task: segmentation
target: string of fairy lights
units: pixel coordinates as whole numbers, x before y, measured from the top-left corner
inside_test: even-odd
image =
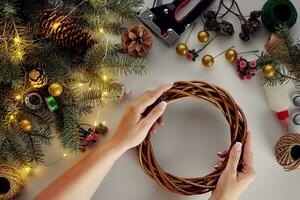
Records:
[[[12,37],[8,38],[4,38],[0,36],[0,40],[2,40],[5,45],[6,52],[11,52],[11,60],[17,64],[23,61],[27,48],[37,46],[37,42],[47,38],[40,38],[36,40],[29,40],[25,38],[22,38],[22,34],[20,34],[14,20],[12,22],[14,33]],[[84,3],[89,0],[84,0],[77,5],[67,14],[59,21],[53,23],[52,27],[52,31],[59,31],[58,27],[62,26],[62,21],[69,17],[74,11]],[[108,40],[106,35],[105,30],[102,26],[99,26],[98,30],[101,35],[106,39],[105,51],[105,55],[102,60],[104,61],[108,52]],[[19,111],[17,107],[9,114],[9,122],[12,123],[16,121]],[[24,90],[22,91],[18,91],[14,98],[18,102],[24,101],[24,96],[28,91]],[[32,174],[33,170],[33,165],[29,164],[19,170],[23,173],[28,175]],[[63,158],[68,156],[68,153],[63,153],[57,160],[47,164],[41,165],[47,167],[55,165],[60,162]],[[99,123],[98,119],[100,119],[101,110],[99,108],[96,116],[96,120],[93,125],[89,125],[95,128]],[[82,82],[76,82],[73,88],[80,88],[86,85]],[[109,80],[109,74],[105,74],[100,78],[105,82]],[[108,91],[102,91],[102,98],[105,98],[109,96]],[[24,89],[25,87],[26,79],[28,75],[24,67],[22,66],[25,74]],[[6,34],[6,30],[4,27],[3,34],[4,35]],[[89,90],[93,90],[93,86],[89,86]],[[106,125],[105,121],[100,122],[104,125]],[[12,47],[11,45],[10,49],[8,44],[12,43]]]

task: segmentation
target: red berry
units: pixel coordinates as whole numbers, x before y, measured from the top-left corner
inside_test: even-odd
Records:
[[[239,58],[238,58],[233,62],[238,65],[240,63],[241,59]]]
[[[251,69],[249,70],[250,74],[254,75],[256,71],[256,69]]]
[[[86,147],[80,147],[80,150],[82,153],[86,151]]]
[[[252,78],[251,74],[247,74],[246,77],[246,79],[251,80]]]
[[[186,56],[187,59],[192,60],[193,56],[191,53],[188,53]]]
[[[103,132],[106,133],[108,132],[108,128],[106,127],[104,127]]]
[[[243,80],[245,79],[245,76],[241,74],[239,74],[240,79]]]
[[[86,139],[87,141],[91,141],[92,139],[92,134],[88,134],[86,137]]]
[[[87,140],[83,140],[82,143],[84,146],[88,145],[88,141]]]
[[[245,68],[247,66],[247,62],[243,60],[241,62],[240,60],[239,66],[240,64],[240,68]]]
[[[241,72],[242,71],[245,71],[247,69],[245,68],[240,67]]]
[[[92,134],[92,139],[94,140],[98,140],[99,139],[99,135],[97,134]]]
[[[249,65],[250,65],[251,68],[255,68],[257,64],[256,61],[251,61]]]

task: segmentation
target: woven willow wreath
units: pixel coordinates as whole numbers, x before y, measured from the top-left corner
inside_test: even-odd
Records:
[[[148,114],[155,105],[162,101],[166,101],[168,103],[172,103],[180,99],[187,97],[191,97],[199,100],[203,100],[217,107],[222,112],[229,124],[231,135],[231,148],[235,142],[240,141],[238,142],[244,143],[247,135],[247,123],[246,118],[242,110],[235,102],[231,95],[220,87],[200,81],[182,81],[174,83],[173,87],[162,95],[153,105],[146,109],[144,115]],[[140,164],[145,173],[159,184],[163,188],[178,194],[187,195],[193,195],[202,194],[213,190],[216,186],[219,176],[227,164],[228,156],[226,157],[224,162],[220,168],[203,177],[197,178],[186,178],[178,177],[167,172],[160,167],[154,155],[151,142],[151,134],[149,134],[142,144],[138,146],[138,155]]]

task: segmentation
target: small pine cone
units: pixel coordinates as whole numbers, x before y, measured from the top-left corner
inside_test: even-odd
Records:
[[[61,47],[70,49],[78,55],[83,55],[87,49],[91,47],[97,43],[95,39],[91,35],[90,33],[82,28],[72,19],[63,15],[62,11],[57,8],[48,8],[40,12],[38,19],[38,26],[41,31],[45,36],[47,38],[53,41]]]
[[[132,56],[138,57],[142,57],[146,55],[149,51],[152,45],[153,41],[152,35],[151,34],[149,30],[144,26],[140,24],[136,24],[132,25],[124,32],[121,35],[122,46],[125,52]]]

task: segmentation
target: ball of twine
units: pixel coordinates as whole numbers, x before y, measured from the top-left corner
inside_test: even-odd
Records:
[[[22,189],[24,185],[24,181],[22,176],[18,171],[18,170],[10,165],[6,164],[1,164],[0,167],[0,186],[1,184],[0,191],[0,199],[2,200],[11,199],[18,195]]]
[[[169,104],[181,99],[188,97],[207,102],[218,108],[222,113],[226,119],[229,125],[231,134],[231,148],[237,141],[243,143],[245,142],[247,135],[247,123],[246,118],[242,110],[235,102],[232,96],[225,90],[217,86],[200,81],[181,81],[174,83],[173,87],[162,95],[153,105],[146,109],[144,115],[148,114],[155,105],[162,101],[166,101]],[[221,172],[225,169],[228,159],[228,155],[220,168],[203,177],[195,178],[188,178],[178,177],[169,173],[160,167],[154,155],[151,142],[151,135],[150,133],[139,147],[138,145],[138,155],[140,164],[145,173],[159,184],[163,188],[172,192],[184,195],[194,195],[206,193],[214,189],[221,174]]]
[[[275,152],[276,158],[278,162],[282,167],[283,165],[284,170],[289,171],[297,169],[300,169],[300,134],[290,134],[292,133],[284,135],[280,138],[275,147]]]
[[[295,7],[290,0],[268,0],[264,5],[262,9],[262,21],[266,27],[266,28],[272,32],[276,31],[276,30],[279,26],[284,25],[290,28],[296,23],[297,17],[298,16],[297,11]]]
[[[285,45],[285,40],[283,38],[279,37],[279,35],[275,33],[272,33],[269,38],[265,44],[265,48],[268,53],[274,57],[278,58],[282,58],[288,56],[289,54],[289,50],[286,44]]]

